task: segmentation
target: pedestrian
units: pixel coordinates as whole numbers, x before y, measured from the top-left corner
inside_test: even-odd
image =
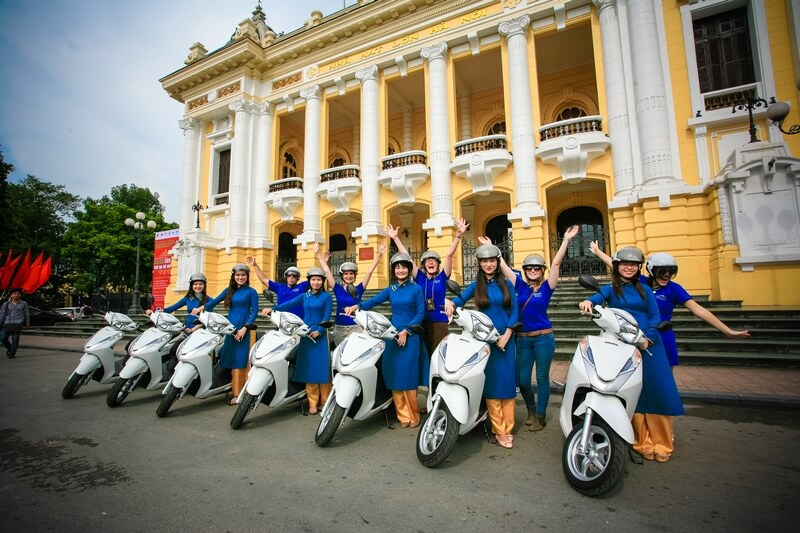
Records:
[[[164,312],[171,313],[185,306],[187,311],[184,333],[188,335],[204,326],[192,312],[196,308],[206,303],[210,299],[206,292],[207,282],[207,277],[202,273],[193,273],[189,279],[189,288],[183,297],[174,304],[163,309]],[[176,354],[179,343],[175,343],[170,351],[171,360],[168,364],[168,371],[172,372],[177,364],[177,358]],[[148,308],[144,313],[149,316],[154,312]]]
[[[506,278],[514,281],[521,325],[516,337],[516,373],[517,385],[526,404],[527,416],[525,423],[531,431],[541,431],[546,425],[546,410],[549,403],[550,389],[550,370],[555,351],[555,340],[552,324],[547,313],[550,300],[558,284],[561,264],[566,254],[570,241],[579,233],[579,227],[575,225],[567,229],[564,233],[562,242],[552,261],[547,277],[545,277],[547,267],[543,256],[536,254],[526,256],[522,264],[522,275],[515,273],[501,257],[501,269]],[[538,402],[534,394],[531,380],[534,366],[536,370],[536,379]],[[483,244],[491,244],[490,240],[484,237],[478,240]]]
[[[398,419],[402,428],[419,427],[420,415],[417,399],[417,390],[420,384],[427,383],[428,356],[420,336],[413,333],[411,328],[421,325],[425,307],[422,289],[410,278],[414,262],[407,253],[397,252],[390,259],[391,268],[395,281],[371,299],[345,308],[345,313],[350,315],[358,309],[369,310],[384,302],[390,302],[392,312],[391,323],[399,332],[395,342],[387,342],[381,362],[382,375],[387,389],[391,390]]]
[[[447,336],[449,324],[448,318],[443,311],[445,302],[446,284],[451,275],[453,258],[464,234],[469,226],[463,218],[457,221],[455,237],[443,261],[440,255],[434,250],[429,249],[423,253],[420,259],[421,268],[414,264],[412,272],[412,277],[423,290],[425,305],[425,312],[422,324],[425,344],[429,355],[433,354],[439,343]],[[408,254],[408,250],[399,238],[398,233],[401,228],[388,225],[384,232],[395,242],[398,252]]]
[[[582,313],[592,313],[592,307],[605,301],[608,306],[621,309],[630,313],[646,336],[639,348],[644,352],[642,359],[643,371],[642,389],[632,422],[635,436],[634,450],[640,453],[644,459],[667,463],[674,451],[671,416],[684,415],[684,410],[657,326],[661,321],[658,305],[650,287],[641,283],[641,268],[644,261],[644,254],[637,247],[627,246],[618,250],[612,259],[612,283],[579,304]]]
[[[696,302],[690,294],[679,284],[673,280],[678,271],[678,265],[673,255],[666,253],[654,253],[649,257],[646,266],[649,276],[641,276],[641,282],[646,284],[653,290],[659,309],[662,321],[671,321],[675,307],[680,304],[687,308],[696,316],[717,329],[729,338],[742,339],[750,336],[749,331],[745,330],[733,330],[711,312]],[[660,332],[669,363],[673,367],[679,365],[678,348],[674,330]],[[590,243],[590,250],[607,265],[611,266],[611,258],[599,248],[596,240]]]
[[[0,324],[2,327],[2,343],[7,349],[7,357],[12,359],[15,358],[22,329],[30,326],[30,316],[29,307],[26,301],[22,300],[22,289],[18,288],[12,288],[10,294],[10,298],[0,306]]]
[[[515,375],[515,344],[512,340],[513,328],[518,318],[518,305],[513,286],[500,269],[501,250],[492,244],[482,244],[476,250],[475,255],[479,265],[479,270],[474,281],[464,289],[461,295],[445,301],[445,312],[451,318],[456,307],[462,307],[474,297],[477,309],[489,317],[500,335],[496,343],[491,345],[490,356],[484,371],[485,379],[483,392],[492,429],[496,437],[497,444],[504,448],[512,448],[515,417],[516,380]]]
[[[238,263],[233,266],[229,284],[218,296],[192,309],[192,315],[199,315],[202,311],[211,310],[220,302],[224,302],[225,307],[228,311],[228,320],[237,328],[234,336],[227,335],[219,356],[219,363],[222,368],[230,369],[231,375],[232,397],[229,401],[229,405],[236,405],[239,394],[246,381],[247,375],[248,357],[251,337],[250,332],[244,325],[255,322],[258,314],[258,294],[249,284],[250,268],[242,263]]]
[[[245,262],[252,266],[259,280],[271,291],[277,294],[277,304],[279,305],[287,301],[292,300],[304,293],[309,289],[309,285],[307,281],[299,282],[301,276],[301,272],[297,267],[293,266],[288,267],[284,273],[285,283],[280,283],[270,280],[264,273],[257,264],[254,256],[246,256]],[[291,309],[285,310],[296,315],[303,319],[303,308],[302,304],[298,304]]]
[[[324,289],[325,273],[322,268],[312,267],[307,274],[307,280],[310,286],[309,290],[293,299],[275,306],[272,310],[285,311],[294,308],[299,304],[304,308],[304,320],[311,330],[309,336],[300,339],[293,377],[293,381],[305,383],[309,409],[309,414],[315,414],[324,407],[331,390],[331,361],[327,329],[319,324],[329,321],[332,309],[332,300],[330,294]]]
[[[336,301],[336,308],[335,323],[332,336],[334,346],[338,346],[349,333],[363,329],[355,323],[352,317],[344,314],[344,309],[360,302],[373,273],[386,251],[385,243],[381,244],[361,283],[355,284],[358,268],[356,263],[347,261],[342,263],[338,268],[341,283],[337,283],[330,269],[328,262],[330,252],[322,253],[318,243],[314,243],[314,252],[320,265],[326,276],[326,280],[333,290]],[[351,289],[356,295],[351,294]]]

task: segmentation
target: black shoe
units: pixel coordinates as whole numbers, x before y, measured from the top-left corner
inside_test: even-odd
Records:
[[[7,357],[11,359],[15,358],[15,353],[14,355],[11,351],[7,351]]]

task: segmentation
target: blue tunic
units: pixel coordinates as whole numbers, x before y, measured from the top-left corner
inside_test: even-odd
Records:
[[[427,351],[419,335],[409,334],[404,347],[391,340],[386,341],[386,346],[382,359],[382,374],[386,387],[391,390],[414,390],[421,384],[427,384],[429,367]],[[361,309],[368,310],[389,300],[392,310],[391,324],[399,331],[408,330],[413,325],[420,325],[424,315],[424,301],[422,289],[412,282],[407,281],[403,284],[396,283],[387,287],[374,297],[360,304]]]
[[[186,329],[190,329],[196,326],[198,322],[198,317],[191,314],[194,309],[202,305],[198,299],[192,296],[188,297],[185,296],[174,304],[163,309],[164,312],[171,313],[185,306],[187,311],[185,326]]]
[[[359,303],[363,295],[365,289],[362,282],[355,286],[357,293],[357,298],[353,298],[343,285],[338,283],[334,285],[334,293],[336,297],[336,311],[335,324],[342,326],[351,326],[356,325],[353,317],[344,314],[344,309],[351,306]]]
[[[321,291],[315,293],[311,290],[295,298],[274,307],[275,310],[293,312],[292,309],[301,306],[304,311],[304,321],[312,331],[320,332],[320,336],[313,340],[307,337],[301,337],[293,381],[317,384],[330,382],[330,355],[327,330],[319,325],[322,322],[329,320],[332,308],[332,300],[329,292]]]
[[[311,288],[307,280],[299,283],[293,287],[283,284],[275,282],[270,280],[268,284],[268,289],[271,291],[276,293],[277,299],[277,304],[279,305],[294,299],[303,294]],[[304,316],[302,302],[299,301],[291,308],[283,310],[293,313],[302,319]]]
[[[419,268],[415,279],[417,284],[423,289],[423,296],[426,304],[430,298],[433,302],[433,309],[428,309],[427,305],[425,306],[424,317],[424,321],[429,322],[448,322],[449,320],[447,316],[443,311],[445,299],[446,283],[448,278],[445,273],[440,271],[433,279],[429,278],[422,268]]]
[[[491,350],[489,360],[485,369],[484,397],[490,399],[512,399],[516,397],[515,350],[515,343],[511,339],[502,351],[496,344],[490,344]],[[505,279],[512,306],[507,310],[503,305],[503,293],[495,278],[487,284],[488,308],[479,310],[489,317],[497,330],[501,335],[518,321],[518,306],[512,283]],[[456,306],[463,307],[473,296],[478,282],[473,282],[463,290],[461,296],[452,299]]]
[[[517,294],[517,301],[520,312],[521,332],[532,332],[551,328],[552,325],[547,314],[548,306],[554,291],[550,286],[549,282],[546,280],[539,286],[539,290],[534,293],[533,288],[524,281],[520,275],[516,275],[515,286]]]
[[[662,320],[671,320],[675,307],[679,304],[683,305],[687,301],[692,299],[691,295],[679,284],[670,280],[664,287],[656,286],[653,290],[659,309]],[[678,348],[674,330],[660,332],[667,357],[671,366],[675,366],[679,364],[678,357]],[[648,278],[642,275],[642,283],[648,284]]]
[[[235,290],[232,296],[227,318],[237,329],[241,329],[245,324],[255,322],[258,312],[258,292],[247,284]],[[220,353],[220,367],[234,369],[245,368],[248,363],[248,356],[250,345],[250,335],[246,334],[241,341],[236,341],[233,335],[227,335]],[[229,289],[225,288],[219,295],[205,304],[205,309],[209,311],[226,297]]]
[[[594,294],[588,299],[594,304],[600,304],[605,297],[608,306],[626,310],[633,316],[652,344],[648,349],[650,353],[642,352],[643,362],[643,387],[635,412],[678,416],[685,412],[667,359],[659,332],[655,329],[661,318],[656,300],[651,289],[645,285],[641,285],[646,297],[643,301],[634,284],[623,285],[621,297],[617,297],[611,285],[602,286],[601,294]]]

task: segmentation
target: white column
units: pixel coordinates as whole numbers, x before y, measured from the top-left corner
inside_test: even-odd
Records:
[[[499,23],[499,33],[507,38],[509,70],[508,77],[510,100],[510,109],[507,114],[511,127],[511,146],[514,164],[516,205],[508,216],[509,220],[521,220],[524,226],[528,226],[531,218],[545,216],[538,199],[538,186],[536,173],[535,134],[533,119],[527,39],[527,30],[530,20],[526,14],[516,19]]]
[[[378,235],[383,233],[380,215],[380,199],[378,181],[380,170],[379,123],[379,96],[378,69],[377,65],[373,65],[357,70],[355,75],[361,82],[361,97],[360,170],[363,209],[361,226],[354,231],[353,236],[361,237],[363,242],[367,242],[369,235]]]
[[[357,165],[361,165],[360,140],[360,124],[354,124],[353,127],[353,152],[352,157],[353,159],[352,164]]]
[[[401,151],[405,152],[413,150],[413,109],[411,105],[404,105],[402,109],[403,115],[403,144]]]
[[[651,184],[657,180],[673,182],[675,179],[669,133],[669,120],[666,90],[655,9],[653,0],[628,0],[629,29],[632,46],[631,55],[634,79],[634,94],[643,171],[643,186]]]
[[[198,194],[199,178],[200,134],[201,122],[194,118],[185,118],[178,121],[179,126],[184,132],[184,142],[183,165],[181,188],[180,213],[179,217],[180,225],[180,231],[182,236],[195,229],[195,217],[192,207],[200,199]]]
[[[230,215],[230,231],[229,236],[232,242],[226,244],[234,246],[240,245],[246,236],[247,230],[250,165],[252,142],[252,107],[251,102],[240,99],[230,103],[228,107],[235,113],[234,134],[231,145],[231,163],[229,197]]]
[[[319,84],[300,90],[300,97],[306,100],[305,121],[304,170],[303,180],[304,200],[304,209],[303,232],[293,242],[301,245],[305,251],[309,243],[323,242],[320,230],[319,199],[317,192],[317,188],[320,182],[321,113],[321,90]]]
[[[267,247],[271,245],[269,237],[266,199],[269,189],[270,176],[268,171],[271,167],[273,145],[272,144],[273,112],[271,104],[265,102],[257,105],[257,109],[259,117],[257,134],[255,170],[253,174],[251,188],[256,193],[252,195],[251,210],[253,214],[253,232],[251,236],[251,245],[256,248]]]
[[[617,7],[617,0],[593,0],[598,8],[605,80],[608,128],[612,149],[611,153],[614,171],[615,199],[624,201],[622,197],[632,192],[634,182],[634,172],[632,146],[629,125],[629,116],[627,104],[626,81],[620,35],[620,28]]]
[[[428,61],[428,116],[430,136],[429,149],[429,163],[431,171],[432,205],[432,216],[423,225],[423,229],[434,229],[437,235],[441,234],[441,228],[454,225],[453,213],[451,175],[449,167],[451,163],[451,142],[449,128],[449,107],[447,85],[446,63],[447,43],[439,43],[422,49],[421,56]]]
[[[471,123],[471,115],[470,94],[466,91],[461,93],[459,98],[460,108],[461,138],[462,141],[472,138]],[[482,137],[482,134],[477,135]]]

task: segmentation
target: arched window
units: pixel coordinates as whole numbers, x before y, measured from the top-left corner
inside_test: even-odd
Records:
[[[556,117],[556,122],[560,121],[574,119],[581,117],[587,116],[587,113],[584,109],[574,106],[563,109]]]
[[[281,168],[281,178],[283,179],[292,177],[296,177],[298,175],[297,168],[297,164],[295,159],[293,155],[288,152],[284,152],[284,159]]]
[[[331,163],[330,168],[341,167],[339,166],[344,166],[346,163],[343,157],[335,157]]]
[[[495,135],[506,134],[506,124],[505,120],[501,120],[503,121],[498,121],[494,123],[489,127],[487,131],[487,135]]]

